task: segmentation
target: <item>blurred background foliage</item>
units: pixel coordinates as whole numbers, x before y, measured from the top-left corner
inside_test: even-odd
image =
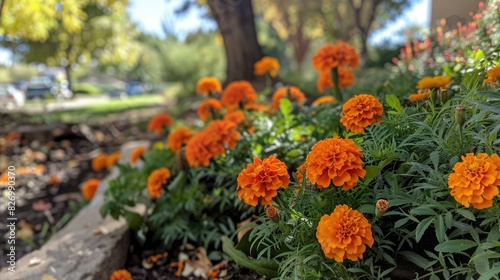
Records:
[[[150,34],[143,31],[130,17],[127,8],[131,2],[127,0],[2,0],[0,12],[0,44],[12,53],[12,64],[0,66],[0,82],[10,82],[26,80],[40,72],[40,65],[64,69],[71,86],[79,92],[93,94],[105,93],[107,88],[89,81],[89,77],[100,75],[112,76],[122,81],[139,81],[152,84],[169,95],[181,98],[195,97],[194,90],[196,81],[203,76],[215,76],[223,80],[227,78],[228,65],[234,63],[226,54],[229,40],[221,29],[215,30],[202,29],[185,34],[177,31],[175,18],[164,18],[162,28],[164,34]],[[375,70],[393,64],[392,59],[398,56],[402,45],[386,42],[373,46],[368,39],[376,31],[389,25],[406,9],[420,0],[325,0],[311,1],[289,0],[244,0],[238,1],[182,0],[174,14],[181,15],[193,9],[204,8],[206,20],[213,21],[219,13],[228,19],[248,2],[253,9],[254,19],[259,55],[268,55],[278,58],[282,66],[278,81],[297,85],[310,95],[317,95],[316,83],[317,73],[313,70],[310,60],[316,49],[325,43],[340,40],[349,41],[357,46],[364,62],[356,74],[358,80],[349,91],[356,92],[369,90],[372,82],[384,80],[387,72]],[[241,67],[250,67],[250,62]],[[247,55],[240,49],[242,57]]]

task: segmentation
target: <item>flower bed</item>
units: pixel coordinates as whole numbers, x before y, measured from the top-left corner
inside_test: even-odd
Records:
[[[171,115],[162,114],[152,119],[148,129],[168,138],[166,146],[162,143],[137,151],[129,164],[118,164],[121,176],[110,181],[101,215],[125,218],[135,233],[138,244],[156,243],[164,251],[179,249],[178,244],[193,244],[196,253],[174,257],[164,272],[186,277],[223,278],[221,267],[227,258],[266,277],[281,279],[356,279],[490,279],[500,273],[499,214],[500,159],[499,122],[500,69],[497,48],[483,50],[484,57],[470,68],[451,73],[443,71],[427,77],[408,77],[418,81],[396,95],[392,93],[400,79],[387,80],[383,86],[374,85],[375,92],[346,96],[341,89],[354,83],[353,71],[357,66],[359,58],[354,47],[342,42],[323,46],[313,58],[313,65],[318,71],[318,88],[326,94],[309,104],[300,88],[288,86],[275,89],[271,99],[258,92],[246,81],[232,82],[223,89],[216,78],[205,78],[198,83],[198,93],[202,101],[197,111],[200,121],[189,127],[175,125]],[[276,75],[280,65],[273,58],[265,58],[256,64],[256,75]],[[143,218],[127,209],[138,203],[146,204],[147,215]],[[153,259],[145,258],[144,268],[159,266]],[[416,88],[419,94],[410,94]]]

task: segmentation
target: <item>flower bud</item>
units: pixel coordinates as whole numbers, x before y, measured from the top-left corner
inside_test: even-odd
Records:
[[[430,90],[430,98],[432,105],[434,105],[435,107],[437,100],[437,90],[433,88],[433,89]]]
[[[439,95],[441,103],[444,104],[448,101],[448,93],[446,88],[441,88],[443,89],[440,89]]]
[[[266,216],[270,218],[273,222],[277,223],[278,221],[278,209],[274,206],[270,205],[272,206],[267,206],[265,209]]]
[[[379,199],[376,203],[376,208],[375,213],[377,218],[378,218],[384,215],[387,211],[389,207],[389,204],[387,200],[383,199]]]
[[[464,125],[465,121],[465,106],[461,105],[458,105],[455,110],[455,117],[456,121],[458,124],[460,128]]]

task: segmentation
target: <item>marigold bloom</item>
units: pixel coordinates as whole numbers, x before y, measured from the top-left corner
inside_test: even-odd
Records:
[[[489,156],[485,153],[480,153],[476,156],[472,153],[467,153],[466,156],[461,156],[462,162],[457,162],[453,169],[454,173],[451,173],[448,178],[448,186],[451,190],[451,195],[460,203],[466,207],[472,206],[477,209],[483,209],[493,206],[493,199],[499,194],[500,178],[500,157],[496,154]]]
[[[500,78],[500,66],[497,66],[493,68],[487,71],[486,79],[485,77],[484,83],[496,83]]]
[[[314,106],[318,106],[326,104],[335,104],[337,103],[333,96],[323,96],[318,98],[311,104]]]
[[[301,183],[303,182],[303,180],[305,173],[306,167],[306,163],[304,163],[300,165],[297,169],[296,174],[298,182]]]
[[[225,107],[229,110],[233,110],[237,108],[240,104],[244,105],[249,104],[253,104],[257,102],[257,95],[253,87],[249,82],[245,81],[234,81],[229,84],[224,90],[222,94],[221,101],[224,107]]]
[[[342,41],[339,41],[334,45],[330,43],[326,45],[319,49],[312,59],[315,69],[322,72],[327,71],[339,66],[347,67],[356,68],[359,62],[359,56],[356,52],[355,48],[349,44]]]
[[[133,164],[135,164],[139,158],[143,155],[146,150],[146,148],[144,147],[138,147],[132,152],[130,158],[130,162]]]
[[[170,125],[173,124],[173,120],[172,120],[171,116],[165,113],[162,113],[157,115],[151,119],[148,125],[148,131],[154,131],[158,134],[161,134],[164,128],[165,127]]]
[[[254,156],[253,163],[249,163],[246,168],[239,173],[237,180],[238,197],[243,200],[248,204],[252,206],[257,206],[260,197],[262,205],[267,205],[272,203],[274,198],[277,194],[278,188],[288,188],[290,181],[286,165],[274,156],[271,156],[263,160]]]
[[[339,76],[339,88],[343,88],[348,87],[354,84],[354,75],[352,71],[344,67],[338,67],[337,72]],[[318,91],[323,92],[328,88],[334,88],[334,83],[331,75],[331,70],[327,70],[329,71],[322,71],[319,76],[317,81],[317,85]]]
[[[233,150],[236,146],[236,141],[240,139],[240,134],[235,131],[236,125],[234,122],[221,120],[215,120],[207,128],[201,131],[191,138],[187,144],[186,149],[186,158],[190,166],[195,167],[204,166],[208,166],[211,158],[216,157],[226,152],[226,147]]]
[[[448,85],[451,81],[451,77],[445,76],[435,76],[433,77],[427,76],[422,78],[422,79],[418,81],[417,86],[418,89],[427,89],[440,88],[444,88],[448,86]]]
[[[186,145],[189,141],[193,135],[192,131],[188,128],[184,127],[181,127],[176,129],[169,135],[168,140],[168,145],[171,150],[175,153],[177,153],[181,150],[182,146]]]
[[[207,98],[201,102],[197,110],[198,115],[202,121],[206,122],[210,117],[211,116],[215,118],[215,113],[223,108],[222,103],[218,100],[214,98]]]
[[[167,183],[167,181],[171,176],[170,170],[166,167],[162,167],[155,170],[149,175],[147,185],[148,190],[150,194],[151,198],[155,198],[160,197],[163,191],[163,190],[162,186]]]
[[[238,111],[228,112],[224,115],[223,120],[228,121],[230,121],[236,124],[238,124],[245,119],[245,114],[242,112],[244,111],[236,110]]]
[[[308,155],[305,163],[307,168],[306,175],[311,182],[321,188],[327,188],[333,180],[334,185],[338,187],[343,186],[345,191],[353,188],[358,183],[359,177],[364,178],[366,172],[362,166],[363,162],[361,158],[363,157],[361,149],[350,139],[344,139],[337,136],[335,137],[322,140],[315,144]]]
[[[48,181],[49,185],[56,185],[60,183],[60,182],[59,178],[55,175],[51,175]]]
[[[216,144],[216,139],[211,139],[207,137],[209,133],[205,130],[202,130],[192,137],[188,142],[186,146],[185,154],[189,165],[193,167],[206,166],[210,165],[210,160],[213,156],[209,147],[211,145]]]
[[[97,190],[100,183],[100,180],[96,179],[89,179],[84,183],[82,188],[81,191],[82,195],[86,200],[90,200],[94,197],[96,190]]]
[[[236,147],[236,143],[240,138],[241,135],[235,130],[237,126],[234,122],[225,120],[216,120],[211,123],[207,128],[207,130],[212,137],[212,138],[217,140],[220,144],[226,146],[230,149],[234,149]],[[213,155],[216,156],[218,155]]]
[[[379,100],[375,97],[371,95],[367,94],[360,94],[350,99],[343,105],[342,112],[342,116],[340,122],[345,126],[347,131],[351,131],[357,133],[363,133],[365,128],[370,125],[374,123],[379,123],[383,121],[379,117],[383,117],[383,107]]]
[[[366,218],[358,211],[350,208],[346,205],[337,205],[331,215],[324,215],[319,222],[317,228],[316,237],[324,252],[325,256],[338,262],[343,262],[346,258],[352,261],[356,261],[362,258],[367,246],[372,247],[374,243],[370,224]]]
[[[114,273],[110,276],[110,280],[131,280],[133,279],[131,273],[128,271],[124,269],[120,269],[122,270],[117,270],[113,272]]]
[[[302,105],[305,101],[305,96],[303,92],[298,88],[293,86],[290,86],[286,87],[282,87],[276,90],[272,98],[272,107],[275,109],[279,109],[280,101],[280,99],[284,98],[288,98],[290,101],[295,102],[299,105]]]
[[[107,166],[107,159],[108,155],[104,153],[102,153],[100,154],[92,160],[91,164],[92,168],[94,171],[98,172],[106,168]]]
[[[276,76],[280,68],[280,66],[279,61],[275,58],[267,56],[263,57],[258,61],[254,64],[254,74],[257,76],[261,76],[267,74],[268,74],[272,77]]]
[[[113,167],[120,158],[121,157],[121,153],[117,151],[108,156],[106,160],[106,164],[107,168],[109,168]]]
[[[264,112],[269,111],[269,106],[265,104],[261,104],[254,103],[250,104],[246,104],[244,107],[245,110],[249,111]]]
[[[427,92],[411,94],[409,96],[409,100],[412,102],[416,102],[421,101],[430,97],[430,94],[427,90]]]
[[[269,205],[265,208],[265,212],[266,216],[275,222],[279,221],[278,220],[278,210],[275,206],[271,205]]]
[[[197,94],[201,94],[204,95],[208,94],[212,94],[216,92],[220,92],[222,91],[222,87],[220,81],[215,77],[204,77],[198,81],[196,89]]]

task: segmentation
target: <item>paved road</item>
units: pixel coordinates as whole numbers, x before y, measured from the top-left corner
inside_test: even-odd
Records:
[[[82,95],[76,95],[74,99],[69,100],[55,101],[49,101],[29,102],[23,107],[18,109],[17,111],[29,114],[34,114],[46,112],[50,112],[62,110],[75,109],[106,102],[110,100],[110,97],[107,95],[96,96]]]

